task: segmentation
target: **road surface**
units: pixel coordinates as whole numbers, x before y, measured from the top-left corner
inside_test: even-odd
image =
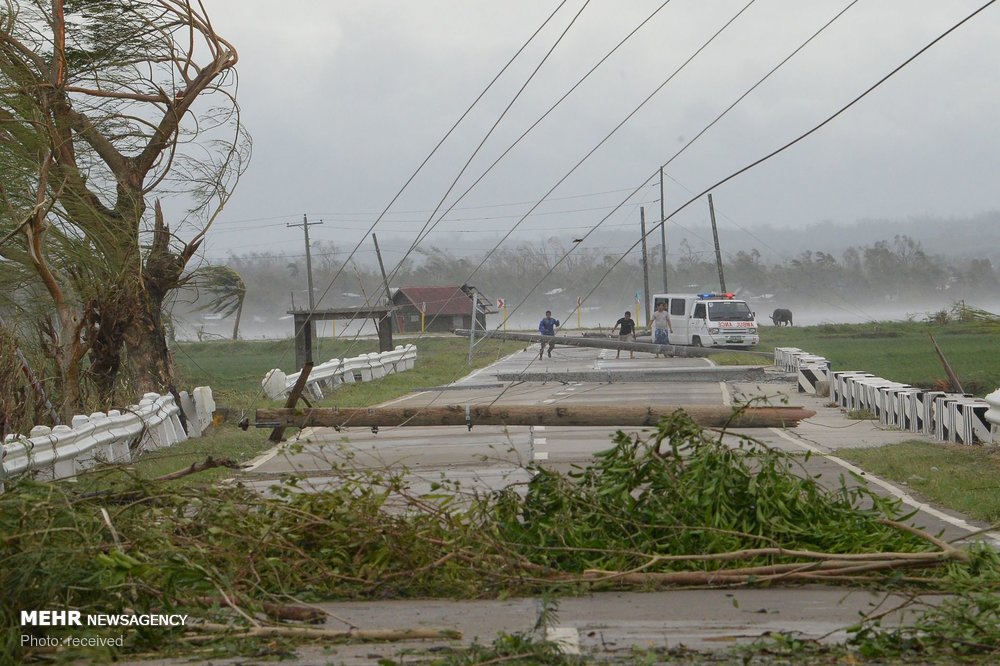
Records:
[[[648,354],[615,358],[615,351],[557,347],[552,358],[538,359],[536,345],[475,372],[448,387],[428,389],[390,402],[395,405],[418,406],[441,404],[508,404],[557,405],[563,401],[600,406],[620,403],[717,405],[757,398],[815,409],[818,414],[794,429],[767,428],[742,431],[772,446],[798,454],[813,451],[806,469],[834,488],[852,471],[864,474],[836,456],[837,449],[882,445],[920,437],[914,434],[882,430],[870,421],[851,421],[821,398],[799,395],[790,379],[771,369],[767,379],[757,382],[717,382],[604,383],[597,381],[499,382],[496,375],[529,372],[558,377],[559,373],[579,373],[711,366],[707,359],[655,358]],[[420,493],[442,479],[459,480],[464,489],[488,490],[526,482],[531,477],[524,466],[530,461],[562,471],[590,461],[594,452],[609,448],[613,428],[472,427],[397,427],[372,432],[366,429],[310,429],[257,459],[240,480],[266,493],[276,480],[291,473],[304,477],[298,486],[307,493],[337,483],[330,466],[348,460],[358,467],[406,466],[412,489]],[[806,638],[840,640],[859,613],[885,606],[885,595],[827,587],[803,587],[791,589],[671,591],[644,593],[603,593],[560,601],[555,637],[565,641],[568,649],[606,656],[625,654],[633,647],[675,647],[681,644],[701,650],[718,650],[776,631],[793,631]],[[415,626],[455,627],[464,631],[466,641],[490,642],[498,631],[527,631],[533,626],[539,602],[536,598],[501,601],[454,602],[438,600],[324,604],[332,614],[365,628]],[[899,497],[919,511],[911,522],[946,539],[959,540],[984,527],[955,514],[920,503],[903,489],[865,474],[874,491]],[[358,650],[346,647],[329,656],[333,663],[371,663],[373,655],[392,656],[401,646],[366,646]],[[997,545],[998,535],[985,535]],[[313,657],[302,653],[303,664]]]

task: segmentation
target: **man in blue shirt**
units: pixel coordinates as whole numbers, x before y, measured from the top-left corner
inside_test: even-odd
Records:
[[[540,335],[545,336],[555,336],[555,328],[560,326],[559,320],[553,318],[550,310],[546,310],[544,318],[540,322],[538,328]],[[547,344],[548,346],[548,355],[550,358],[555,344],[554,339],[549,341],[542,340],[538,359],[542,359]]]

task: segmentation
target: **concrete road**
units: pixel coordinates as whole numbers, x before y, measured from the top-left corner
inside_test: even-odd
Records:
[[[734,443],[741,434],[793,453],[813,453],[805,468],[831,487],[839,486],[841,477],[857,484],[852,472],[865,478],[876,492],[896,496],[919,511],[911,522],[944,538],[960,540],[985,527],[951,512],[924,504],[899,487],[868,475],[835,456],[837,449],[881,445],[917,438],[914,434],[883,430],[870,421],[850,421],[823,399],[798,394],[788,378],[772,370],[768,380],[754,383],[724,382],[601,383],[597,382],[497,382],[496,374],[544,370],[547,375],[616,369],[654,369],[710,366],[705,359],[656,358],[644,353],[615,359],[615,351],[558,347],[551,358],[538,359],[537,346],[503,359],[447,387],[422,391],[391,402],[411,406],[442,404],[557,404],[563,400],[600,406],[611,404],[725,404],[752,399],[806,406],[818,414],[794,429],[755,429],[732,433]],[[524,466],[529,461],[562,470],[590,461],[594,452],[609,448],[612,428],[475,427],[470,431],[463,427],[414,427],[344,430],[312,429],[255,461],[242,480],[264,491],[279,478],[292,472],[305,477],[300,485],[305,491],[321,489],[335,482],[330,467],[346,463],[366,469],[405,465],[413,491],[421,492],[442,479],[460,480],[463,488],[483,490],[525,483],[530,477]],[[775,631],[790,631],[807,638],[841,638],[840,630],[858,620],[858,614],[882,602],[882,596],[831,588],[797,588],[793,589],[722,591],[664,591],[652,593],[607,593],[560,601],[558,635],[583,652],[611,656],[636,647],[688,645],[700,649],[719,649]],[[401,601],[322,605],[333,614],[365,628],[404,626],[438,626],[462,628],[467,642],[476,637],[488,643],[498,631],[526,630],[534,623],[536,599],[487,602]],[[395,654],[399,647],[366,647],[310,656],[321,661],[302,663],[372,663],[368,656]],[[1000,535],[979,536],[1000,545]]]

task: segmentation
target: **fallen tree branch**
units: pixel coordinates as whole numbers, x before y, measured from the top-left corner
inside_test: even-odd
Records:
[[[322,609],[301,605],[275,603],[266,601],[261,603],[261,607],[265,614],[275,620],[302,622],[313,624],[319,624],[325,622],[327,615]],[[227,597],[202,596],[191,599],[193,603],[201,606],[212,607],[216,606],[236,609],[235,602]],[[244,602],[244,606],[249,604]]]
[[[221,459],[216,459],[209,455],[202,463],[192,463],[189,467],[154,478],[153,480],[158,482],[174,480],[193,474],[215,468],[223,467],[231,469],[242,469],[242,466],[231,459],[227,458]]]

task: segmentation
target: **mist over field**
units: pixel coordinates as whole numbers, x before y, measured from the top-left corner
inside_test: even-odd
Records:
[[[749,302],[762,326],[771,326],[769,316],[776,307],[793,309],[795,325],[912,319],[923,320],[960,302],[995,312],[1000,310],[1000,212],[958,220],[932,219],[819,225],[805,230],[720,228],[726,289]],[[566,235],[511,239],[494,247],[480,239],[474,247],[456,238],[442,242],[428,240],[407,255],[410,239],[392,235],[380,239],[391,288],[471,284],[491,303],[502,297],[507,303],[508,328],[533,330],[546,309],[552,310],[565,329],[609,327],[628,309],[644,324],[643,304],[637,308],[636,293],[644,290],[638,229],[592,237],[584,244]],[[239,336],[247,339],[278,338],[292,336],[292,320],[286,311],[307,305],[305,263],[298,256],[257,252],[212,260],[238,271],[247,286]],[[351,246],[322,242],[312,244],[314,287],[318,308],[363,306],[384,301],[384,285],[372,251],[357,252],[348,262]],[[697,293],[720,290],[714,248],[704,235],[668,227],[668,284],[672,293]],[[233,318],[198,309],[206,304],[204,295],[188,289],[171,306],[178,339],[232,337]],[[664,282],[658,231],[648,237],[650,293],[661,293]],[[321,322],[317,330],[321,337],[375,334],[371,322]],[[489,328],[501,328],[503,317],[498,312],[487,317]]]

